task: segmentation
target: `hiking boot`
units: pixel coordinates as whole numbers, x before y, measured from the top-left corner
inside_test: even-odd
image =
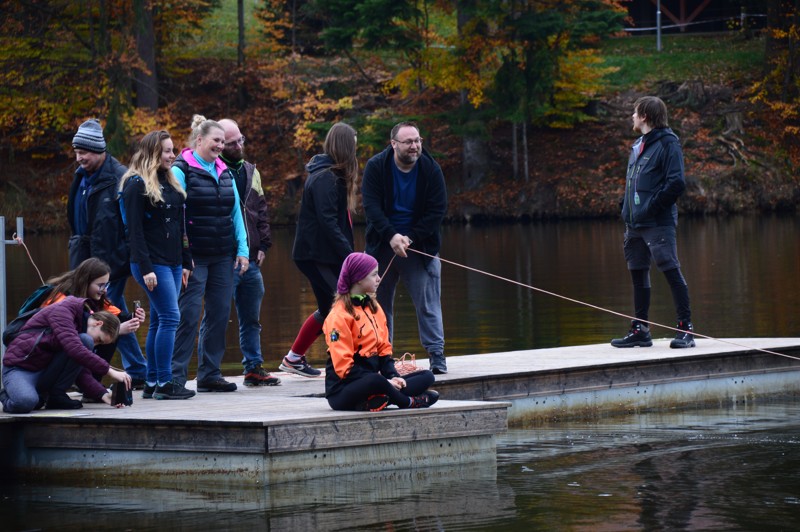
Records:
[[[695,342],[693,338],[693,326],[691,322],[685,321],[679,321],[676,327],[679,331],[677,332],[675,337],[670,344],[670,348],[688,348],[695,347]]]
[[[435,374],[447,374],[447,369],[445,357],[442,353],[431,353],[429,356],[430,367],[431,371]]]
[[[411,403],[410,408],[427,408],[431,406],[437,402],[439,398],[439,393],[434,390],[429,390],[417,396],[413,397]]]
[[[146,383],[145,379],[136,378],[132,378],[131,383],[131,390],[142,390],[146,387]]]
[[[145,384],[142,395],[142,399],[152,399],[157,386],[155,385],[152,386]]]
[[[271,375],[260,365],[247,372],[244,378],[244,385],[249,387],[260,386],[273,386],[280,385],[280,379]]]
[[[50,395],[46,402],[45,409],[51,410],[54,409],[66,409],[70,410],[83,408],[83,403],[79,400],[70,399],[66,393],[60,394]]]
[[[152,396],[155,400],[179,400],[192,398],[197,394],[193,391],[187,389],[181,385],[173,382],[169,382],[163,385],[157,386]]]
[[[197,392],[232,392],[237,390],[237,384],[226,381],[224,378],[220,377],[212,380],[198,381],[197,386]]]
[[[307,362],[305,356],[303,355],[298,362],[290,362],[287,357],[284,357],[279,367],[280,370],[286,372],[308,377],[316,377],[321,375],[321,371],[311,367]]]
[[[636,320],[633,320],[629,332],[625,337],[611,340],[611,345],[618,348],[643,347],[648,347],[652,346],[652,340],[649,329],[646,325]]]
[[[375,412],[381,411],[387,407],[389,403],[389,397],[383,394],[379,394],[370,396],[366,401],[358,406],[357,410]]]

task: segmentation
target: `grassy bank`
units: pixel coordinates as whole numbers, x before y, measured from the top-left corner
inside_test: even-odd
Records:
[[[615,92],[630,89],[642,89],[661,80],[680,80],[701,79],[707,84],[730,84],[752,79],[757,74],[764,60],[765,44],[763,37],[746,39],[738,32],[711,34],[678,34],[662,36],[662,51],[656,51],[656,36],[627,36],[609,40],[601,46],[601,54],[605,61],[605,66],[619,67],[618,71],[608,76],[609,90]]]

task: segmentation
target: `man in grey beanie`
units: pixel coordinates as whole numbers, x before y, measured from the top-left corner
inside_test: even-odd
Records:
[[[74,269],[82,262],[92,256],[107,262],[111,270],[106,296],[124,315],[128,312],[123,293],[127,279],[130,274],[128,250],[118,200],[118,190],[119,180],[128,169],[106,151],[106,143],[100,122],[95,119],[89,119],[80,125],[72,143],[78,165],[68,196],[67,215],[72,235],[69,241],[69,268]],[[146,370],[145,360],[135,334],[120,334],[117,345],[122,357],[123,365],[137,387],[143,386]]]

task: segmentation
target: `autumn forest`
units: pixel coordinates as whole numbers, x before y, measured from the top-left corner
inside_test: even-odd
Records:
[[[728,31],[712,35],[671,34],[662,53],[653,51],[654,37],[624,31],[633,24],[626,0],[237,0],[30,0],[0,5],[0,77],[0,209],[7,218],[23,215],[31,231],[64,230],[65,197],[74,167],[70,142],[79,123],[94,116],[103,122],[110,152],[125,164],[137,139],[153,129],[168,129],[181,147],[188,135],[192,114],[236,119],[247,140],[247,155],[261,170],[275,223],[293,223],[307,159],[319,149],[322,137],[333,122],[345,120],[358,130],[360,164],[386,145],[391,125],[403,119],[418,121],[427,148],[442,165],[448,184],[450,221],[615,216],[624,184],[624,165],[633,135],[629,124],[633,101],[643,94],[659,94],[670,107],[670,125],[680,137],[685,152],[688,191],[678,205],[687,213],[794,211],[800,198],[797,170],[800,163],[800,0],[739,1],[743,8],[766,15],[759,27],[733,21]]]

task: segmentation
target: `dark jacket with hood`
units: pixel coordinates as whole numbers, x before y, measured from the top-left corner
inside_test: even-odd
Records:
[[[257,259],[259,250],[266,253],[272,245],[267,202],[263,192],[260,175],[257,171],[255,165],[245,160],[241,160],[237,163],[222,158],[233,175],[238,190],[243,217],[246,229],[249,252],[249,259],[253,264]]]
[[[389,246],[390,239],[397,233],[390,220],[394,204],[394,183],[392,165],[394,150],[390,145],[382,152],[371,158],[366,165],[363,178],[363,203],[367,221],[366,234],[366,252],[375,257],[379,257]],[[447,194],[443,173],[437,162],[423,149],[417,162],[418,172],[416,187],[416,196],[413,210],[412,227],[407,235],[412,241],[411,247],[430,255],[437,255],[441,246],[440,227],[447,210]],[[432,259],[425,257],[426,263]]]
[[[333,164],[332,158],[325,154],[319,154],[314,156],[306,166],[309,176],[305,182],[292,254],[294,261],[312,261],[331,265],[340,266],[348,255],[354,251],[354,243],[352,225],[347,203],[347,188],[345,179],[335,174],[330,168]]]
[[[74,214],[76,198],[86,172],[80,166],[76,171],[69,193],[67,207],[67,217],[73,236],[70,240],[70,269],[74,269],[83,261],[91,257],[105,261],[111,269],[110,280],[116,280],[130,275],[129,260],[129,253],[125,237],[125,232],[119,208],[118,195],[119,180],[128,169],[107,152],[105,161],[93,179],[87,199],[87,211],[88,217],[87,232],[82,235],[77,235]]]
[[[683,157],[678,138],[669,128],[657,128],[636,140],[632,148],[628,164],[625,195],[623,200],[622,217],[626,224],[633,228],[640,228],[670,226],[677,226],[677,207],[676,202],[685,189]]]

